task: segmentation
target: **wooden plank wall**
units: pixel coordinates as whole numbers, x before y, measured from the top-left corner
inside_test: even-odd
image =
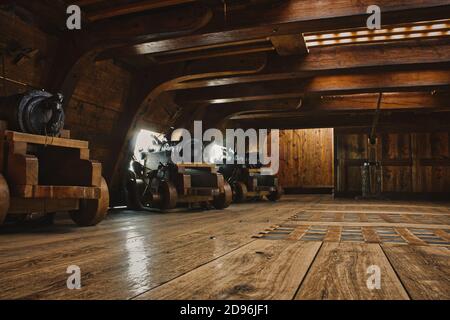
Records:
[[[105,172],[113,163],[117,155],[111,154],[112,146],[118,142],[114,135],[115,127],[123,111],[124,104],[130,83],[130,76],[129,72],[109,61],[99,62],[87,69],[78,83],[73,96],[65,110],[66,114],[66,128],[71,130],[73,138],[90,141],[91,158],[102,162]],[[6,77],[7,80],[0,78],[0,95],[10,95],[20,93],[34,88],[39,89],[43,88],[45,79],[51,65],[56,46],[56,39],[46,34],[16,17],[0,10],[0,76]],[[19,47],[37,49],[37,53],[29,58],[25,58],[18,64],[13,63],[14,55],[4,54],[5,68],[3,73],[1,54],[1,49],[15,41]]]
[[[333,171],[333,129],[309,129],[307,130],[284,130],[280,131],[280,167],[279,174],[280,184],[285,188],[313,189],[314,188],[332,188],[334,184]]]
[[[42,88],[46,76],[46,72],[50,67],[52,60],[51,54],[54,50],[56,45],[56,39],[48,36],[39,30],[28,25],[18,18],[12,15],[0,10],[0,95],[10,95],[20,93],[34,88],[38,89]],[[21,49],[32,49],[34,52],[30,58],[25,57],[16,63],[14,63],[15,58],[19,55]]]
[[[386,194],[406,194],[417,193],[427,194],[448,193],[450,189],[450,145],[449,132],[408,132],[410,133],[401,132],[397,133],[382,133],[378,135],[378,141],[376,149],[376,157],[382,164],[382,192]],[[364,160],[368,158],[368,135],[364,133],[342,133],[336,130],[336,170],[337,180],[336,193],[344,195],[352,195],[361,193],[361,166]]]

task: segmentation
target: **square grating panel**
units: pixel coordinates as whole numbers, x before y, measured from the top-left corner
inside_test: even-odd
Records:
[[[407,244],[408,242],[396,232],[394,228],[388,227],[376,227],[375,230],[381,242],[386,243]]]
[[[433,245],[440,245],[449,246],[450,242],[435,234],[436,233],[432,230],[428,229],[410,228],[409,230],[417,237],[428,244]]]
[[[364,242],[364,238],[363,236],[361,227],[343,227],[341,233],[341,241],[346,242],[348,241],[353,242]]]

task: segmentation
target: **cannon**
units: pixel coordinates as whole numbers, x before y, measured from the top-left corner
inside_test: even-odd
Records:
[[[207,209],[212,205],[215,209],[225,209],[232,203],[232,192],[231,187],[225,180],[222,174],[218,173],[218,168],[215,164],[193,162],[185,163],[174,163],[171,156],[180,145],[180,141],[171,141],[171,134],[166,134],[165,138],[161,140],[154,136],[156,147],[152,149],[140,151],[140,159],[133,158],[126,179],[127,205],[130,209],[139,210],[144,210],[156,208],[165,211],[181,206],[193,207],[197,205]],[[185,143],[189,144],[194,142],[186,141]]]
[[[89,159],[89,145],[87,141],[70,139],[70,131],[63,130],[64,122],[64,112],[62,107],[63,97],[59,94],[53,95],[44,91],[33,90],[25,93],[7,97],[0,97],[0,226],[6,219],[24,221],[31,217],[40,216],[51,217],[57,212],[69,212],[73,221],[80,226],[92,226],[97,224],[105,218],[109,207],[109,193],[107,184],[101,175],[102,165],[96,161]]]
[[[227,182],[231,185],[233,193],[233,200],[238,203],[244,202],[248,200],[261,200],[265,198],[274,202],[280,200],[283,194],[283,188],[279,185],[278,178],[273,175],[267,175],[263,174],[263,166],[261,163],[251,164],[249,160],[250,154],[248,152],[245,156],[244,164],[239,164],[237,156],[232,156],[234,161],[230,165],[230,160],[225,164],[220,165],[219,172],[223,174]],[[228,158],[234,153],[228,150]]]
[[[10,130],[31,134],[41,135],[58,136],[63,128],[65,115],[62,107],[63,97],[60,93],[53,95],[45,91],[37,90],[33,90],[28,92],[20,94],[4,97],[0,97],[0,119],[7,121]]]

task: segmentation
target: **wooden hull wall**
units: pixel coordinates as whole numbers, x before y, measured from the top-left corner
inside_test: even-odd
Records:
[[[378,141],[375,149],[376,159],[382,163],[382,194],[398,194],[408,195],[415,194],[448,195],[450,188],[450,145],[449,132],[415,132],[407,133],[402,132],[398,133],[382,133],[378,135]],[[368,133],[345,133],[336,132],[336,194],[351,195],[361,193],[361,165],[364,159],[368,159]]]

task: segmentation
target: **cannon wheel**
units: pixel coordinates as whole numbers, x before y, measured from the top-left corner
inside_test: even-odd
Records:
[[[268,200],[275,202],[280,200],[284,192],[282,187],[278,186],[276,190],[277,191],[272,192],[271,194],[267,196]]]
[[[246,185],[245,184],[241,182],[237,182],[235,185],[235,200],[237,203],[241,203],[246,201],[247,199],[248,190]]]
[[[7,183],[3,176],[3,175],[0,174],[0,225],[3,223],[6,217],[10,204],[10,197],[9,188]]]
[[[159,187],[160,199],[159,208],[162,210],[166,210],[173,209],[176,207],[178,200],[178,196],[177,191],[173,184],[171,182],[167,181],[161,181]]]
[[[107,184],[104,178],[102,178],[101,185],[101,193],[99,199],[80,199],[79,210],[73,211],[70,212],[70,216],[75,223],[82,227],[94,226],[101,222],[106,216],[108,211],[109,203],[109,192]]]
[[[144,181],[136,178],[135,174],[131,172],[128,172],[128,177],[126,183],[126,194],[127,208],[133,210],[140,210],[144,209],[143,197],[143,193],[146,187]]]
[[[232,198],[233,196],[231,187],[229,183],[228,182],[224,182],[224,192],[222,193],[218,196],[214,198],[213,202],[213,206],[217,209],[224,209],[228,207],[229,207],[232,202]]]

